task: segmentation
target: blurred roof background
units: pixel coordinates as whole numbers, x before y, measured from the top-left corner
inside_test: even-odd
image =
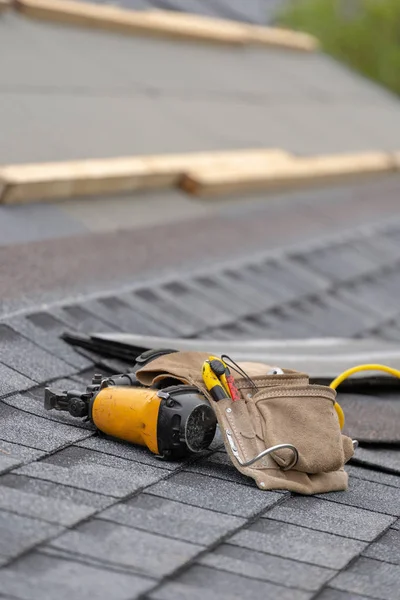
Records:
[[[278,9],[285,5],[285,0],[119,0],[114,2],[111,0],[96,0],[96,3],[103,4],[112,4],[136,10],[146,10],[157,9],[183,12],[239,21],[263,25],[274,22]]]
[[[13,12],[6,12],[0,18],[0,96],[2,109],[0,113],[0,163],[39,162],[127,155],[259,147],[284,149],[301,155],[397,148],[400,137],[400,103],[395,96],[320,53],[308,53],[276,48],[237,47],[130,36],[29,19]]]

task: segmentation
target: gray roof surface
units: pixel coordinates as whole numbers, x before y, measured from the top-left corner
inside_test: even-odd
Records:
[[[130,282],[126,271],[117,272],[119,281],[110,279],[106,257],[113,253],[104,243],[104,235],[123,244],[119,229],[71,236],[56,227],[51,238],[22,244],[17,236],[2,247],[3,257],[29,284],[27,258],[32,254],[38,262],[43,303],[40,307],[36,293],[24,299],[18,279],[9,277],[8,301],[3,303],[0,337],[1,397],[0,472],[0,598],[20,600],[108,598],[152,600],[256,597],[332,600],[397,599],[400,580],[398,559],[400,510],[399,400],[397,390],[339,393],[347,417],[346,432],[362,442],[350,467],[350,491],[309,497],[259,490],[230,463],[218,434],[209,451],[183,462],[161,462],[146,450],[97,436],[91,425],[42,409],[44,382],[63,388],[85,387],[95,369],[96,354],[84,357],[58,337],[63,330],[107,331],[234,340],[299,338],[285,351],[302,356],[301,338],[324,336],[376,336],[383,350],[383,339],[400,339],[399,312],[395,301],[399,288],[399,257],[400,216],[397,199],[398,177],[390,177],[328,189],[270,198],[268,202],[244,199],[229,203],[232,212],[227,229],[236,240],[237,252],[232,259],[224,237],[214,247],[219,257],[213,266],[194,265],[194,257],[201,258],[202,246],[193,248],[193,257],[185,257],[185,239],[175,238],[168,224],[132,228],[131,250],[138,242],[142,254],[149,252],[158,232],[170,267],[156,275],[142,267]],[[67,300],[61,284],[66,272],[58,279],[47,273],[46,254],[50,256],[60,270],[67,242],[90,244],[99,234],[104,246],[96,258],[107,272],[109,290],[93,288],[90,296],[84,295],[83,277],[93,286],[96,276],[81,258],[75,290]],[[225,218],[219,209],[209,217],[194,214],[179,226],[191,233],[191,226],[210,238],[209,220],[222,232]],[[352,221],[344,223],[342,207],[352,198]],[[288,233],[280,243],[269,232],[278,232],[283,217]],[[254,231],[253,247],[236,231]],[[294,209],[296,229],[287,228]],[[256,219],[263,234],[257,243]],[[116,361],[116,371],[125,363]]]
[[[120,359],[102,359],[94,352],[83,355],[60,339],[61,331],[132,333],[196,339],[294,341],[288,349],[302,360],[308,338],[349,337],[386,351],[385,340],[399,345],[400,235],[399,175],[392,175],[310,191],[241,197],[206,205],[174,191],[23,207],[0,207],[0,600],[135,600],[204,600],[263,597],[293,600],[399,600],[400,501],[399,398],[396,388],[341,391],[348,433],[362,442],[348,468],[350,491],[309,497],[258,490],[251,480],[238,473],[228,459],[219,434],[206,453],[181,462],[161,462],[146,450],[100,437],[90,424],[42,409],[45,382],[64,388],[84,387],[105,364],[119,370],[127,364]],[[301,153],[398,147],[399,103],[393,97],[322,56],[273,51],[237,50],[125,38],[28,21],[10,14],[0,19],[0,129],[0,162],[49,160],[152,152],[275,145]]]
[[[30,20],[10,12],[0,17],[0,94],[2,109],[0,116],[0,163],[48,161],[166,152],[179,152],[254,147],[278,147],[301,154],[379,149],[397,150],[400,131],[400,105],[395,97],[321,54],[259,48],[224,47],[124,36],[98,31]]]

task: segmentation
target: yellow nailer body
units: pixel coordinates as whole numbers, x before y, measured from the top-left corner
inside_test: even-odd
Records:
[[[214,412],[202,393],[195,387],[178,383],[161,389],[143,386],[138,382],[133,372],[106,378],[100,375],[95,377],[86,391],[60,391],[46,388],[44,406],[47,411],[52,409],[66,411],[75,417],[81,417],[91,420],[100,432],[117,439],[147,447],[151,452],[162,457],[179,458],[191,453],[199,452],[209,446],[215,435],[217,421]]]
[[[159,454],[157,435],[157,426],[161,400],[155,389],[111,386],[101,389],[94,398],[91,407],[91,418],[96,427],[105,434],[131,443],[148,447],[151,452]]]

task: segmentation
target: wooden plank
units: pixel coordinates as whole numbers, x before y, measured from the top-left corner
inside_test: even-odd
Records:
[[[240,27],[243,33],[245,43],[262,46],[276,47],[296,50],[308,52],[315,52],[319,47],[319,41],[313,36],[306,33],[280,28],[235,23],[236,27]],[[176,13],[169,11],[153,10],[152,13],[157,13],[167,20],[172,20],[172,22],[189,24],[195,28],[201,25],[208,27],[212,30],[216,27],[219,28],[231,27],[233,21],[224,20],[200,15],[183,13]]]
[[[256,45],[283,48],[307,52],[313,52],[319,49],[319,42],[314,36],[301,32],[297,32],[285,29],[259,26],[249,26],[249,42]]]
[[[250,149],[234,151],[140,156],[95,160],[73,161],[54,163],[7,165],[0,168],[0,203],[25,203],[37,200],[49,200],[80,196],[102,195],[151,188],[167,188],[178,185],[185,172],[198,169],[210,169],[211,167],[221,169],[233,168],[249,162],[260,165],[264,164],[268,157],[289,156],[281,150]]]
[[[160,10],[136,11],[120,8],[116,6],[95,4],[70,0],[15,0],[15,7],[29,17],[62,22],[82,26],[98,28],[129,34],[138,34],[167,37],[175,39],[220,43],[224,44],[245,45],[252,44],[288,48],[305,51],[314,51],[318,45],[317,41],[312,36],[292,31],[259,26],[255,26],[232,21],[196,15]]]
[[[246,165],[242,164],[240,168],[218,168],[212,167],[189,172],[181,179],[181,188],[193,195],[207,197],[259,190],[280,189],[332,182],[351,177],[358,177],[370,174],[384,173],[395,170],[395,164],[392,155],[384,152],[371,152],[367,153],[331,155],[302,158],[284,159],[271,157],[264,166],[250,162]]]

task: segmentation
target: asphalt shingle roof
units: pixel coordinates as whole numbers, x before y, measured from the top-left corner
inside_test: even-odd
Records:
[[[184,199],[179,192],[140,194],[135,200],[147,213],[145,226],[131,198],[92,199],[89,212],[79,201],[52,206],[0,207],[0,599],[4,600],[135,600],[191,600],[266,597],[294,600],[397,600],[400,583],[399,546],[399,400],[396,388],[341,392],[349,434],[362,442],[349,469],[350,491],[309,497],[259,490],[230,464],[219,435],[206,453],[180,462],[162,462],[145,450],[98,436],[90,424],[42,408],[44,384],[81,389],[100,368],[96,352],[79,353],[59,337],[64,328],[74,333],[113,332],[229,341],[298,338],[291,348],[293,362],[304,360],[303,339],[337,335],[365,339],[365,354],[386,340],[399,343],[400,237],[399,176],[392,176],[299,193],[250,196],[208,207]],[[287,52],[215,48],[129,38],[35,22],[7,13],[0,21],[0,46],[7,47],[7,60],[1,66],[0,162],[32,161],[142,153],[275,145],[300,153],[398,148],[399,100],[323,56]],[[128,364],[120,357],[100,359],[118,368]],[[225,0],[202,3],[202,7],[227,7]],[[229,2],[230,10],[241,11],[245,3]],[[330,349],[320,349],[328,365]]]
[[[203,270],[175,273],[140,285],[147,292],[138,296],[135,287],[90,299],[80,298],[73,309],[60,305],[4,318],[1,328],[5,366],[1,405],[0,460],[0,586],[3,596],[24,600],[59,597],[140,599],[199,598],[233,598],[261,594],[290,599],[347,600],[366,597],[395,600],[400,580],[398,563],[400,462],[397,447],[380,447],[373,438],[389,442],[395,436],[399,402],[395,390],[365,395],[343,392],[340,397],[347,414],[348,432],[375,441],[375,446],[362,445],[349,469],[350,491],[309,497],[257,490],[252,481],[238,473],[230,462],[218,435],[210,450],[198,457],[174,463],[160,461],[146,450],[97,436],[92,426],[42,408],[44,381],[63,388],[79,387],[89,381],[96,353],[85,359],[58,337],[63,325],[71,329],[82,317],[83,331],[107,322],[109,329],[132,331],[144,313],[143,332],[154,331],[171,302],[176,307],[165,330],[170,335],[212,335],[223,330],[226,338],[248,337],[251,330],[261,337],[271,336],[271,322],[277,339],[290,335],[327,335],[339,316],[357,332],[382,331],[383,323],[396,318],[395,307],[387,314],[381,313],[396,284],[398,257],[393,252],[400,227],[394,219],[318,241],[303,242],[273,256],[267,252],[243,258],[232,272],[233,261],[221,262],[205,276]],[[197,297],[197,317],[182,328],[182,302],[188,306]],[[372,296],[350,293],[360,280],[380,291]],[[206,328],[207,308],[214,304],[225,309],[215,312],[212,328]],[[343,269],[336,269],[333,255],[342,261]],[[332,292],[348,294],[330,302]],[[354,327],[362,305],[365,317]],[[287,313],[292,315],[291,328],[287,324]],[[237,299],[230,309],[229,296]]]

